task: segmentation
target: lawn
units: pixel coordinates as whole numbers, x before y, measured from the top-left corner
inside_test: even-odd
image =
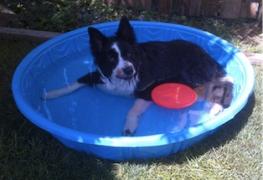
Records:
[[[16,108],[11,92],[11,83],[12,75],[21,58],[39,43],[20,40],[8,40],[0,39],[0,92],[1,96],[0,117],[0,179],[89,179],[203,179],[258,179],[262,178],[262,145],[263,140],[262,123],[262,105],[263,91],[259,88],[263,86],[263,66],[253,66],[256,73],[256,84],[254,93],[245,108],[230,122],[221,128],[213,135],[205,139],[199,143],[184,151],[164,158],[140,161],[118,162],[114,162],[97,158],[93,156],[71,150],[65,147],[47,133],[38,128],[27,121]],[[229,40],[235,44],[247,50],[260,51],[254,44],[250,45],[236,35],[233,29],[217,28],[202,26],[205,29]],[[201,27],[198,23],[197,27]]]

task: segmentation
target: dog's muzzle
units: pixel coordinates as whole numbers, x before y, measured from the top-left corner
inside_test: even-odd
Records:
[[[123,71],[126,76],[133,76],[134,74],[134,70],[133,66],[128,66],[124,68]]]
[[[125,68],[119,69],[118,68],[117,73],[116,75],[118,78],[127,80],[133,78],[133,76],[134,76],[136,72],[133,66],[131,65],[127,66],[123,67]]]

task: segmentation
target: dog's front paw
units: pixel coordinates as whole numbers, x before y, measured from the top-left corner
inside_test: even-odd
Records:
[[[138,124],[138,119],[140,119],[136,116],[134,117],[130,117],[128,116],[126,120],[126,121],[123,131],[123,135],[128,136],[132,136],[135,132],[137,128]]]
[[[133,135],[135,132],[138,125],[138,122],[141,116],[145,111],[151,104],[153,102],[142,99],[136,99],[136,100],[133,106],[128,113],[126,120],[126,121],[123,132],[124,135]]]
[[[123,133],[121,133],[125,136],[131,136],[135,133],[132,132],[128,129],[124,129]]]

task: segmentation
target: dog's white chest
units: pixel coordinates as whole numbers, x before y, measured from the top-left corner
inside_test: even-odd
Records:
[[[98,88],[108,93],[116,95],[129,96],[133,95],[135,89],[137,84],[137,80],[135,79],[133,79],[129,81],[115,78],[111,78],[111,80],[104,78],[101,80],[105,83],[104,84],[100,84],[99,83]]]

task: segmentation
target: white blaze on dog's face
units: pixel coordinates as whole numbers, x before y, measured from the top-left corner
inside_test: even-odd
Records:
[[[125,42],[115,42],[117,41],[113,42],[108,51],[109,55],[105,56],[106,57],[108,56],[108,61],[111,61],[114,66],[109,67],[109,65],[100,67],[101,71],[103,75],[107,69],[110,73],[103,77],[102,80],[105,84],[98,86],[102,89],[112,94],[119,95],[131,95],[133,94],[138,82],[138,77],[136,69],[132,59],[133,59],[133,55],[129,55],[131,50],[130,51],[129,45]],[[120,48],[119,44],[123,44]]]
[[[112,73],[112,77],[115,78],[115,77],[121,79],[128,80],[132,78],[133,78],[136,73],[136,71],[134,65],[131,61],[131,60],[126,59],[122,54],[120,49],[117,43],[113,43],[112,48],[117,54],[117,64],[115,68],[113,69]]]
[[[93,56],[94,56],[96,65],[97,65],[98,69],[103,76],[107,78],[118,78],[122,80],[130,80],[135,77],[136,73],[137,73],[139,61],[137,56],[139,55],[138,50],[136,44],[136,40],[134,32],[132,27],[129,22],[127,18],[122,18],[115,36],[111,37],[108,37],[95,28],[91,27],[88,29],[89,33],[90,40],[90,44]]]
[[[90,39],[90,45],[94,59],[97,69],[101,75],[101,80],[103,81],[103,85],[100,85],[102,89],[114,94],[123,95],[132,95],[137,85],[139,77],[138,76],[138,72],[140,64],[140,55],[139,50],[136,44],[135,36],[132,28],[129,22],[125,17],[120,22],[117,32],[116,31],[116,36],[110,37],[105,36],[102,32],[95,28],[90,27],[88,30]]]

